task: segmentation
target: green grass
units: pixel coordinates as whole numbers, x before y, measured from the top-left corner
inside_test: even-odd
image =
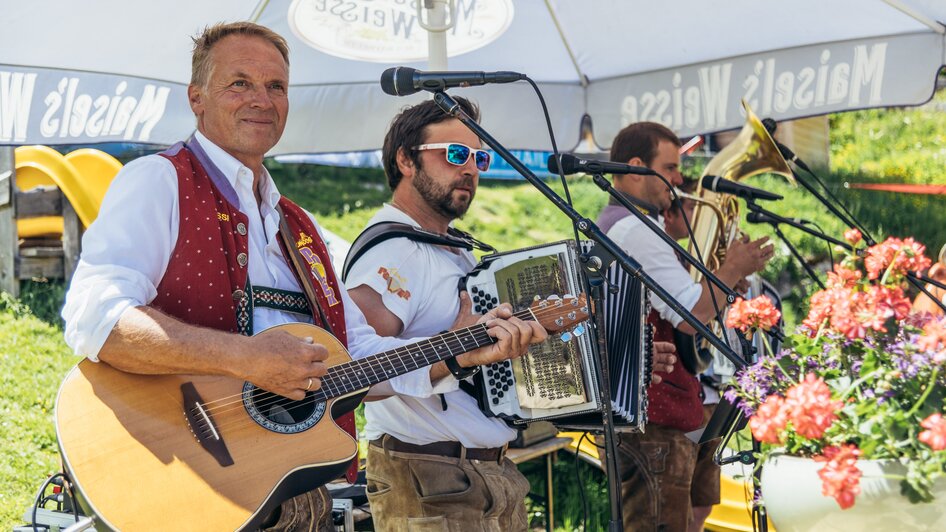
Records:
[[[63,342],[58,312],[62,303],[63,283],[37,281],[25,283],[20,301],[0,293],[0,461],[0,531],[17,525],[43,479],[59,469],[51,414],[56,392],[65,372],[77,361]],[[832,173],[822,177],[879,239],[883,235],[915,236],[935,252],[946,238],[946,198],[861,191],[843,188],[845,182],[901,181],[911,183],[945,183],[942,171],[946,148],[946,113],[942,113],[946,93],[939,94],[933,105],[918,109],[855,112],[832,117]],[[268,163],[281,190],[317,215],[323,226],[351,241],[390,194],[380,170],[352,170]],[[503,250],[567,238],[573,235],[569,221],[527,184],[519,182],[483,182],[470,212],[457,225]],[[845,228],[804,190],[791,188],[779,177],[756,177],[747,182],[785,195],[787,200],[767,207],[783,216],[813,219],[831,236],[839,237]],[[577,530],[582,516],[574,458],[560,452],[555,470],[557,530]],[[786,292],[790,325],[804,312],[803,298],[813,288],[783,246],[764,274]],[[588,527],[592,531],[602,529],[608,515],[604,476],[582,463],[580,467],[590,509]],[[593,219],[605,203],[605,196],[587,179],[574,179],[570,185],[577,209]],[[823,267],[828,265],[829,247],[814,238],[788,228],[785,232],[809,260]],[[523,465],[537,493],[544,489],[544,463]],[[748,226],[750,235],[770,234],[766,227]],[[561,190],[560,184],[552,183],[554,189]]]
[[[0,422],[0,529],[9,530],[15,525],[22,523],[21,518],[43,480],[49,475],[59,470],[57,445],[51,418],[56,392],[67,370],[77,361],[63,342],[61,330],[32,315],[26,307],[3,293],[0,297]]]

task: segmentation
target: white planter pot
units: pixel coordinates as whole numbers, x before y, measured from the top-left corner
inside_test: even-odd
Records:
[[[887,478],[882,475],[904,475],[905,469],[899,462],[866,460],[858,461],[858,466],[863,474],[860,480],[861,493],[856,497],[854,506],[843,511],[834,498],[822,495],[822,482],[817,473],[824,465],[811,459],[786,456],[779,456],[766,461],[762,471],[762,485],[763,497],[768,513],[778,532],[824,531],[946,531],[946,478],[940,478],[934,487],[935,500],[931,503],[913,504],[900,494],[900,480]]]

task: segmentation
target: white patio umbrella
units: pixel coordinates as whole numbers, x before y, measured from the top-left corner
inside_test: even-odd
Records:
[[[745,97],[760,116],[787,119],[866,107],[919,104],[929,99],[945,54],[946,0],[729,0],[725,2],[617,0],[455,0],[454,27],[445,33],[451,70],[516,70],[536,79],[548,102],[560,148],[570,149],[579,144],[582,116],[590,116],[596,144],[606,148],[620,127],[638,120],[659,120],[683,135],[737,128],[743,123],[739,99]],[[427,33],[421,26],[429,0],[255,0],[138,2],[126,0],[40,0],[17,2],[6,0],[0,13],[0,144],[50,144],[128,141],[169,144],[189,135],[195,124],[184,93],[190,74],[190,36],[217,21],[256,20],[285,36],[291,45],[291,114],[284,137],[272,154],[341,152],[379,148],[385,128],[400,107],[426,97],[423,93],[405,99],[388,96],[379,89],[380,72],[397,64],[427,70]],[[550,149],[539,105],[526,83],[450,90],[478,101],[484,109],[484,126],[511,149]]]

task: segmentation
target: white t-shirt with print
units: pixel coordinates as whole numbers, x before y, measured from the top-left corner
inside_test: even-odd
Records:
[[[412,338],[433,336],[451,327],[459,311],[458,283],[477,263],[471,253],[412,241],[405,238],[396,238],[382,242],[369,250],[352,266],[345,283],[351,289],[365,284],[381,295],[383,304],[403,322],[404,329],[398,338]],[[479,409],[475,400],[459,388],[458,381],[449,375],[430,387],[417,386],[420,378],[392,380],[390,385],[398,395],[383,400],[366,403],[365,412],[366,417],[365,436],[371,441],[386,433],[406,442],[420,445],[440,441],[458,441],[466,447],[476,448],[499,447],[516,437],[516,432],[497,419],[485,416]],[[369,222],[369,226],[382,222],[397,222],[419,226],[412,218],[387,203]],[[446,399],[447,411],[443,410],[440,393]],[[411,373],[429,374],[428,367]]]

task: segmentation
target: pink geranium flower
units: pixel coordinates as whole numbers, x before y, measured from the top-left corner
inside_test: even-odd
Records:
[[[859,482],[862,474],[856,465],[857,459],[860,454],[860,450],[853,443],[840,446],[833,446],[825,448],[822,456],[813,457],[816,462],[825,462],[825,466],[818,473],[823,483],[822,494],[835,498],[841,508],[846,509],[854,505],[855,497],[861,492]]]
[[[726,327],[737,328],[743,332],[753,329],[769,330],[777,325],[781,317],[781,313],[767,296],[763,295],[749,300],[739,298],[730,306],[726,320]]]
[[[921,422],[921,427],[927,429],[918,435],[918,440],[927,445],[934,450],[938,451],[946,449],[946,420],[941,413],[934,413]]]
[[[748,422],[753,435],[759,442],[777,444],[781,443],[781,431],[784,430],[788,420],[783,398],[774,394],[768,396],[765,401],[758,409]]]
[[[864,263],[868,273],[868,278],[873,280],[881,277],[889,268],[892,278],[900,278],[908,272],[916,272],[926,270],[932,262],[924,256],[925,246],[917,242],[912,238],[901,239],[892,237],[879,244],[868,248]]]
[[[809,373],[802,382],[793,386],[787,391],[784,406],[793,427],[798,434],[809,439],[820,439],[837,418],[837,411],[843,406],[843,402],[839,400],[831,401],[831,390],[824,381],[813,373]]]
[[[859,243],[862,239],[862,235],[860,231],[856,227],[844,232],[844,237],[850,244],[855,245]]]

